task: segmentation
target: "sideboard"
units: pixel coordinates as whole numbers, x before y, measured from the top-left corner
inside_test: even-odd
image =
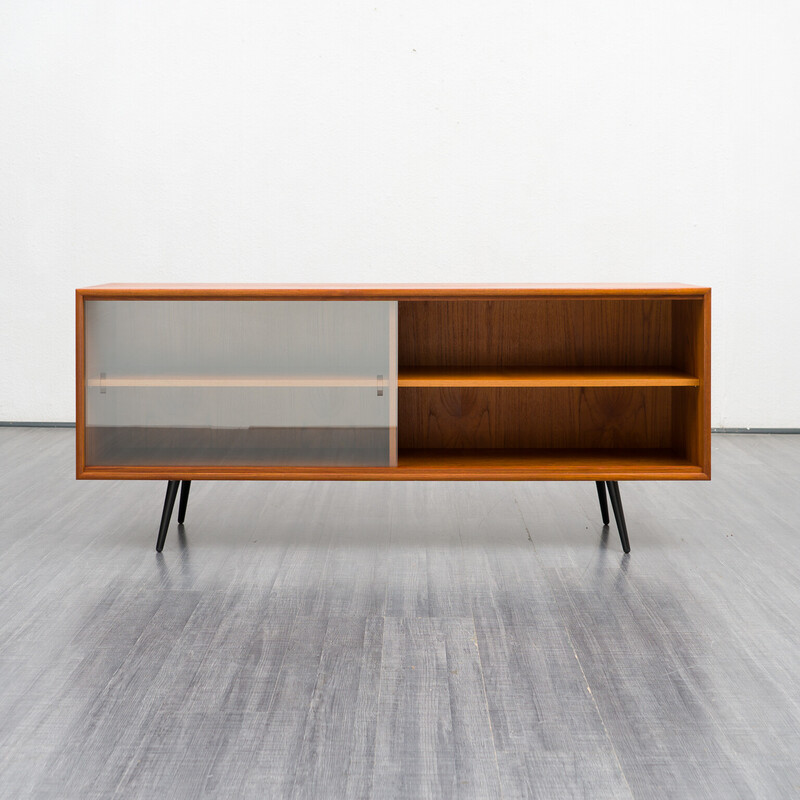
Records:
[[[167,480],[156,550],[162,550],[179,489],[179,524],[184,520],[192,480],[588,480],[596,483],[603,522],[608,525],[607,493],[626,554],[630,548],[618,482],[632,480],[705,480],[710,478],[710,288],[678,284],[594,285],[403,285],[110,284],[76,290],[76,397],[77,478]]]

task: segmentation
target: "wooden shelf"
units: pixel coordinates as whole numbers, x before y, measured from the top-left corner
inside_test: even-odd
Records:
[[[398,388],[430,387],[552,387],[699,386],[699,379],[681,371],[667,368],[493,368],[485,367],[467,368],[414,367],[399,369]],[[388,388],[388,380],[369,377],[341,376],[292,376],[224,377],[198,376],[187,377],[159,376],[121,376],[110,378],[92,378],[87,381],[89,387],[177,387],[182,388],[247,387],[341,387]]]
[[[666,368],[494,368],[484,367],[468,368],[413,367],[399,369],[398,388],[430,387],[594,387],[661,386],[667,387],[699,386],[699,379],[682,371]],[[226,387],[241,388],[277,387],[301,388],[306,387],[325,387],[388,388],[388,380],[369,377],[337,376],[191,377],[122,376],[111,378],[92,378],[87,381],[87,386],[104,388],[133,387],[163,387],[196,388]]]
[[[530,368],[526,367],[500,368],[484,367],[400,367],[398,381],[399,388],[429,387],[607,387],[658,386],[671,387],[700,385],[700,379],[677,369],[645,367],[587,368],[571,367],[567,368],[551,367]]]
[[[250,377],[222,377],[200,376],[191,377],[153,376],[123,376],[110,378],[91,378],[86,382],[89,387],[111,388],[124,387],[151,387],[208,388],[216,387],[239,388],[282,387],[291,388],[388,388],[388,379],[372,377],[338,376],[272,376]]]
[[[411,473],[432,474],[453,479],[475,476],[485,478],[487,474],[497,472],[508,476],[546,474],[551,478],[560,474],[566,479],[574,479],[577,475],[588,476],[614,474],[671,474],[697,477],[702,471],[699,467],[671,449],[566,449],[432,449],[400,450],[398,454],[398,469]]]

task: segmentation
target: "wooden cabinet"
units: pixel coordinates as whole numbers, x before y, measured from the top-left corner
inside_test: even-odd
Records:
[[[490,479],[551,480],[708,479],[710,475],[710,289],[683,285],[535,285],[455,286],[113,285],[77,290],[77,473],[79,478],[228,479]]]

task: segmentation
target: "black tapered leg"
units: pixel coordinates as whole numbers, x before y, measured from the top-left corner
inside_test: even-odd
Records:
[[[180,482],[181,481],[168,481],[166,493],[158,535],[156,549],[157,552],[162,552],[166,537]]]
[[[596,485],[601,511],[602,520],[604,525],[608,525],[610,521],[607,500],[605,484],[603,481],[596,481]]]
[[[178,517],[177,521],[180,525],[184,522],[186,513],[191,483],[191,481],[182,480],[181,485],[181,490],[180,495]]]
[[[607,488],[619,533],[623,551],[626,554],[630,552],[630,547],[619,488],[617,481],[606,481]]]

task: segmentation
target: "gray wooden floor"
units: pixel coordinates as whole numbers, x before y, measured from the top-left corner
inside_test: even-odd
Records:
[[[621,485],[634,552],[623,557],[615,527],[603,532],[593,483],[195,483],[184,531],[173,524],[162,556],[153,551],[164,486],[162,482],[75,482],[73,430],[4,428],[0,432],[0,795],[4,798],[242,797],[265,798],[800,798],[800,436],[715,436],[712,483],[641,483]]]

